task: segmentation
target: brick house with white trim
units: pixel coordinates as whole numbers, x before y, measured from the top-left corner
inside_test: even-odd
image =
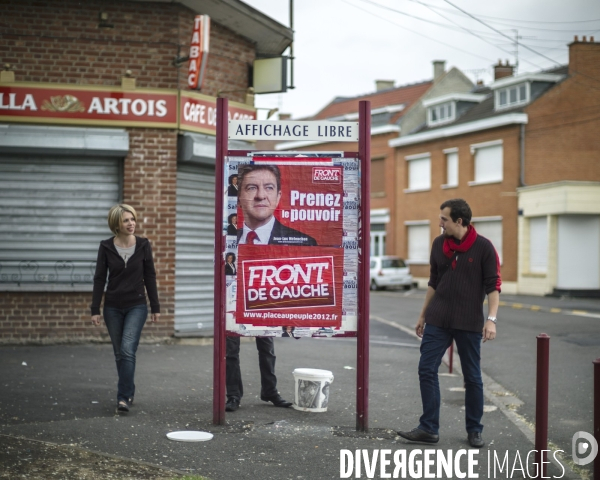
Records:
[[[597,133],[600,128],[600,118],[597,114],[600,103],[600,44],[584,38],[569,44],[569,65],[547,71],[513,76],[508,64],[495,66],[501,73],[489,87],[477,87],[468,95],[450,95],[431,99],[424,103],[428,111],[428,123],[409,134],[390,141],[390,146],[395,148],[396,180],[399,187],[396,199],[396,251],[410,260],[412,274],[426,286],[430,244],[440,232],[437,218],[440,204],[446,199],[459,197],[467,200],[473,209],[474,223],[479,232],[492,240],[502,260],[503,291],[511,293],[547,294],[562,293],[593,295],[600,292],[600,143]]]

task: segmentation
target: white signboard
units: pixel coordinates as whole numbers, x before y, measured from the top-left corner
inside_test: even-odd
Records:
[[[276,121],[242,120],[230,120],[228,129],[229,139],[234,140],[279,140],[308,141],[340,141],[358,141],[358,122],[301,121]]]

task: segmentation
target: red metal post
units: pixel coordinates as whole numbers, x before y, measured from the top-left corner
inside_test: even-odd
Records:
[[[226,364],[225,360],[226,352],[225,315],[225,282],[223,253],[224,249],[223,220],[224,196],[224,164],[228,149],[228,100],[224,98],[217,98],[216,160],[215,171],[215,247],[214,270],[214,342],[213,365],[213,423],[217,425],[225,425],[225,372]]]
[[[359,281],[358,318],[357,359],[357,388],[356,427],[357,431],[368,431],[368,403],[369,351],[369,296],[370,272],[369,268],[370,258],[370,172],[371,160],[370,156],[371,130],[371,106],[369,101],[359,101],[359,154],[361,173],[361,203],[359,233]]]
[[[449,373],[452,374],[453,372],[453,350],[454,342],[452,342],[449,348]]]
[[[535,461],[539,468],[539,479],[546,476],[546,466],[548,443],[548,409],[549,387],[549,346],[550,338],[546,333],[542,333],[537,337],[537,363],[536,386],[536,413],[535,436]]]
[[[598,444],[600,444],[600,357],[593,362],[594,366],[594,427],[593,434]],[[595,479],[600,479],[600,455],[598,455],[594,461],[594,466],[593,470]]]

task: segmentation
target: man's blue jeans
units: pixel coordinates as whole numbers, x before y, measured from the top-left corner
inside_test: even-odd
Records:
[[[104,306],[103,317],[109,333],[112,342],[118,374],[118,388],[117,401],[126,401],[134,397],[135,391],[134,377],[136,362],[136,353],[139,343],[141,332],[146,321],[148,313],[147,306],[144,304],[123,309]]]
[[[482,333],[455,329],[446,329],[426,324],[420,350],[419,375],[423,414],[420,419],[419,428],[433,434],[439,434],[440,392],[438,377],[438,370],[444,354],[454,339],[455,340],[460,358],[466,390],[465,394],[466,426],[467,432],[482,432],[483,428],[481,421],[483,413],[484,398],[480,364],[480,349],[482,337]]]

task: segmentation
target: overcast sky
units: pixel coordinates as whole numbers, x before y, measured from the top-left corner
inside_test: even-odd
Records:
[[[294,7],[294,84],[296,88],[281,94],[256,95],[256,107],[276,108],[297,118],[313,115],[337,96],[355,96],[375,91],[375,80],[392,80],[399,86],[432,79],[434,60],[445,60],[447,69],[454,66],[462,70],[473,81],[482,80],[487,84],[492,80],[493,66],[500,59],[514,64],[516,60],[516,35],[520,36],[518,49],[519,73],[534,72],[568,62],[568,45],[575,35],[593,35],[600,42],[600,0],[298,0],[294,0]],[[290,26],[289,0],[242,0],[283,24]],[[258,118],[264,118],[266,111],[260,110]]]

